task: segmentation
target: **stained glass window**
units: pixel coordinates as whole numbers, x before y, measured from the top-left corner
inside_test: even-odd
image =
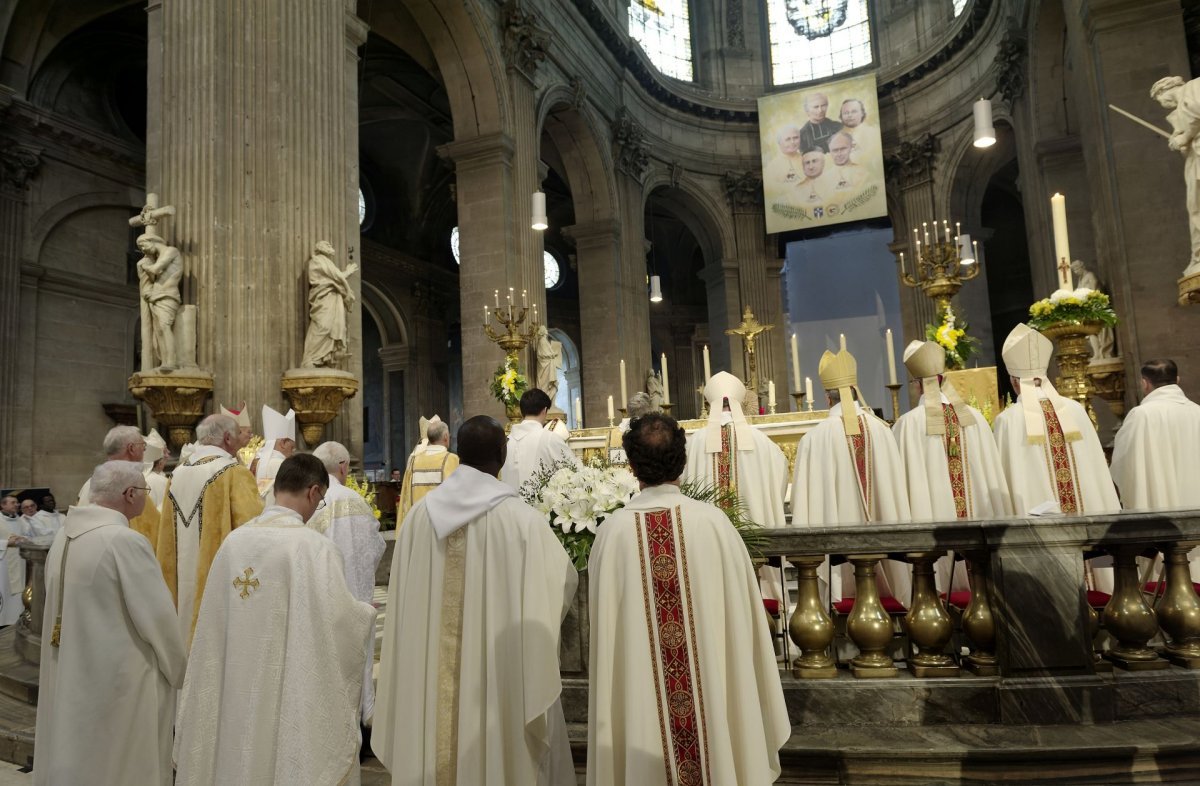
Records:
[[[367,213],[367,206],[364,194],[361,187],[358,192],[358,210],[360,227],[364,223]]]
[[[835,75],[869,65],[873,62],[869,0],[767,0],[772,74],[772,84],[779,85],[807,82]]]
[[[641,46],[657,69],[667,76],[686,81],[693,81],[693,61],[688,0],[631,0],[629,8],[629,33]]]
[[[966,6],[969,0],[953,0],[953,8],[954,16],[957,17],[962,13]]]
[[[461,265],[460,254],[460,245],[459,228],[456,226],[452,228],[450,236],[450,247],[456,263],[457,264]]]
[[[556,258],[548,251],[544,251],[544,283],[547,290],[552,289],[558,285],[561,276],[559,264]]]

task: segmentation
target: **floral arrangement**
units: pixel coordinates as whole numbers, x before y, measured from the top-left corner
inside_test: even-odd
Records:
[[[945,351],[947,369],[964,369],[969,359],[977,349],[978,341],[967,335],[968,324],[964,321],[960,321],[951,307],[947,306],[941,315],[941,321],[937,324],[926,324],[926,340],[938,343]]]
[[[375,491],[373,486],[364,478],[360,480],[353,475],[348,475],[345,482],[345,486],[360,495],[371,509],[375,519],[380,521],[382,513],[375,503]]]
[[[985,401],[981,402],[973,392],[966,401],[967,405],[978,410],[983,415],[989,426],[993,426],[996,413],[994,412],[990,401]]]
[[[1030,308],[1030,326],[1039,330],[1060,323],[1100,322],[1109,327],[1115,326],[1118,320],[1107,295],[1097,290],[1086,288],[1078,288],[1072,291],[1061,289],[1057,290],[1049,297],[1035,302]]]
[[[585,570],[598,529],[608,515],[623,507],[638,490],[638,482],[627,467],[610,464],[598,457],[582,467],[566,461],[543,467],[526,481],[520,492],[523,499],[544,514],[577,570]],[[725,512],[753,555],[765,544],[760,527],[749,520],[744,506],[734,491],[721,491],[715,487],[684,483],[680,489],[687,497],[717,505]]]
[[[528,387],[528,381],[519,371],[515,357],[511,355],[506,355],[503,364],[497,368],[491,386],[491,392],[496,399],[506,407],[513,407],[518,405],[522,396]]]

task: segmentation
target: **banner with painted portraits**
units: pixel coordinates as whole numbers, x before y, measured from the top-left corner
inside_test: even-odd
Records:
[[[758,100],[766,230],[770,234],[886,216],[887,212],[875,76],[871,74],[809,86],[795,91],[762,97]]]

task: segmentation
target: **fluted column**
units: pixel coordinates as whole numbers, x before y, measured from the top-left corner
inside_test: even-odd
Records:
[[[910,236],[913,228],[935,219],[934,208],[933,172],[937,146],[936,138],[928,134],[915,140],[903,142],[887,159],[889,187],[900,189],[903,216],[890,216],[896,226],[894,252],[904,251],[911,272],[915,263],[916,251]],[[924,325],[935,321],[934,303],[917,288],[909,288],[899,284],[905,339],[924,339]]]
[[[615,406],[620,407],[619,364],[622,358],[626,359],[630,395],[639,389],[644,376],[633,363],[636,356],[631,346],[622,340],[619,321],[615,315],[614,306],[622,297],[619,278],[616,274],[621,266],[622,232],[616,221],[597,221],[563,228],[564,234],[575,241],[580,297],[581,366],[584,414],[584,421],[593,425],[605,421],[607,396],[613,396]],[[649,353],[647,337],[646,358]]]
[[[151,0],[147,8],[149,27],[147,189],[178,210],[160,229],[185,257],[184,302],[198,305],[198,361],[214,373],[214,402],[250,401],[252,405],[284,406],[280,374],[298,365],[308,319],[306,264],[318,240],[332,243],[343,268],[359,250],[357,205],[358,165],[356,48],[365,40],[367,28],[353,13],[354,3],[321,0],[250,0],[229,5],[196,0]],[[361,443],[361,405],[345,405],[332,433],[357,445]],[[345,369],[361,377],[360,309],[357,302],[348,316],[350,360]],[[355,296],[359,294],[360,275],[350,278]]]

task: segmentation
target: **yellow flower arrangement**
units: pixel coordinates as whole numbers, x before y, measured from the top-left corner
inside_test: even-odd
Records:
[[[973,353],[977,344],[976,340],[967,335],[967,326],[965,322],[959,323],[958,319],[951,308],[947,308],[942,314],[942,318],[939,324],[926,324],[926,340],[935,341],[945,350],[946,355],[947,367],[953,369],[964,368],[968,359]]]
[[[1029,309],[1030,317],[1029,324],[1037,330],[1059,323],[1100,322],[1110,327],[1115,326],[1118,318],[1111,307],[1108,296],[1096,290],[1079,288],[1071,291],[1061,289],[1054,292],[1050,297],[1042,299],[1032,304]]]
[[[360,495],[372,510],[373,515],[376,520],[380,520],[382,515],[381,510],[375,505],[375,492],[373,486],[365,478],[360,480],[355,475],[348,475],[346,479],[345,486]]]
[[[507,407],[517,405],[522,395],[528,388],[528,383],[526,379],[519,371],[515,358],[506,355],[504,362],[496,371],[491,388],[494,397]]]

